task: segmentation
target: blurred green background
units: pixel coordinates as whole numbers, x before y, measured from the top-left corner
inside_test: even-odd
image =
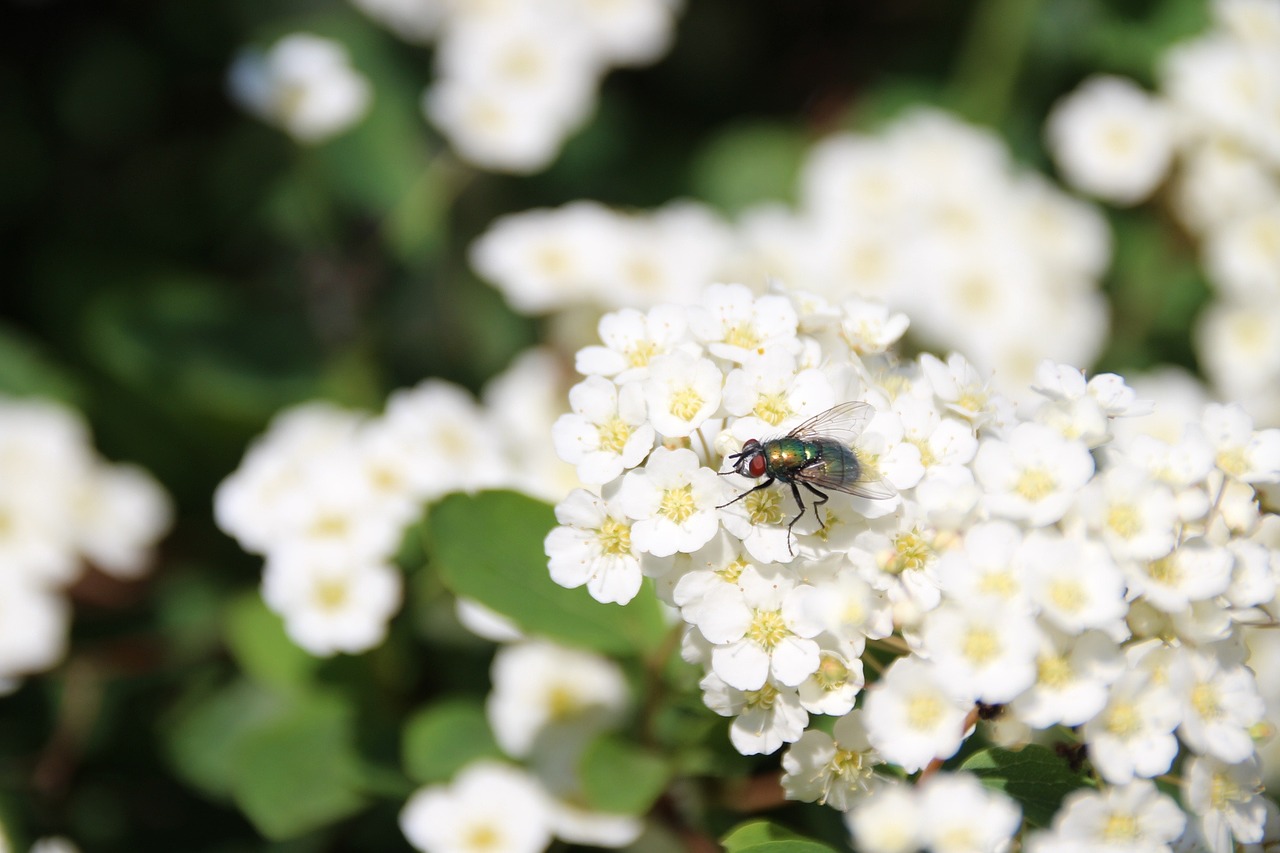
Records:
[[[59,398],[86,413],[104,456],[146,465],[176,498],[180,515],[151,579],[133,585],[92,579],[76,587],[73,651],[63,665],[0,701],[0,811],[18,836],[66,833],[88,850],[305,850],[408,849],[395,826],[395,795],[353,820],[289,843],[266,843],[236,808],[177,778],[165,723],[245,663],[246,653],[227,642],[229,621],[257,618],[251,601],[261,565],[213,527],[210,495],[275,411],[315,396],[376,410],[389,390],[437,375],[476,389],[540,336],[539,322],[515,315],[466,265],[467,244],[500,214],[584,198],[643,209],[680,197],[699,198],[730,214],[761,198],[788,198],[806,144],[839,127],[872,127],[906,103],[939,103],[998,130],[1022,163],[1050,173],[1039,131],[1050,104],[1090,72],[1112,70],[1151,86],[1153,58],[1170,43],[1203,29],[1209,14],[1199,0],[899,0],[687,0],[673,50],[653,67],[613,71],[604,82],[596,115],[541,175],[514,177],[477,172],[456,159],[422,118],[416,101],[431,77],[432,51],[402,43],[344,3],[273,0],[9,1],[0,24],[0,391]],[[338,38],[375,89],[368,119],[331,142],[307,148],[238,111],[225,95],[225,72],[236,51],[301,29]],[[1118,236],[1115,267],[1106,284],[1118,333],[1102,364],[1109,369],[1141,368],[1160,361],[1192,364],[1186,328],[1207,293],[1180,232],[1158,211],[1108,212]],[[362,735],[371,754],[395,754],[394,734],[377,726],[450,686],[484,690],[486,650],[472,649],[444,668],[404,657],[413,644],[391,645],[365,660],[324,663],[324,679],[341,691],[369,681]],[[280,644],[263,654],[291,657]]]

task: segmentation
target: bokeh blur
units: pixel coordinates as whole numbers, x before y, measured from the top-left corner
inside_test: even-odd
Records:
[[[1280,238],[1280,134],[1280,81],[1266,4],[1199,0],[786,0],[620,0],[616,3],[455,0],[3,0],[0,44],[0,566],[40,577],[0,596],[0,818],[15,849],[63,835],[87,851],[410,850],[396,817],[412,787],[397,770],[401,726],[412,710],[448,695],[484,696],[492,647],[461,636],[449,586],[427,571],[388,580],[376,626],[346,634],[290,623],[287,582],[263,588],[263,561],[293,516],[272,514],[249,448],[280,413],[313,400],[382,416],[373,439],[389,473],[413,480],[379,548],[386,565],[416,566],[415,542],[399,538],[423,504],[457,488],[510,487],[554,503],[569,488],[544,429],[566,407],[575,349],[592,340],[602,312],[672,300],[709,281],[741,281],[762,293],[771,277],[834,300],[857,292],[912,316],[911,350],[964,351],[984,369],[1026,385],[1042,357],[1128,376],[1166,400],[1239,400],[1261,427],[1280,424]],[[308,767],[260,728],[253,770],[229,770],[233,723],[253,716],[359,756],[341,766],[361,782],[317,791],[314,810],[288,814],[235,774],[262,773],[266,788],[289,788]],[[1096,74],[1131,81],[1120,117],[1144,116],[1114,158],[1090,150],[1090,102],[1072,119],[1063,100]],[[1245,65],[1269,93],[1271,125],[1243,126],[1206,83],[1234,40],[1263,44]],[[329,451],[370,423],[335,409],[293,433]],[[1217,59],[1174,54],[1209,32]],[[437,452],[409,463],[396,454],[415,445]],[[237,469],[243,494],[215,491]],[[432,431],[441,406],[455,419]]]

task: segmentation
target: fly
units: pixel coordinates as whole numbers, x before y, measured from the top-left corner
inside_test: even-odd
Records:
[[[817,497],[813,504],[814,514],[823,529],[826,525],[817,509],[830,499],[824,488],[866,498],[887,500],[895,494],[880,481],[865,479],[866,469],[851,446],[874,415],[874,409],[864,402],[845,402],[837,405],[800,424],[783,437],[764,440],[748,439],[740,452],[729,457],[734,468],[721,474],[735,473],[754,479],[768,477],[764,481],[717,508],[726,507],[778,481],[788,484],[800,512],[787,525],[789,552],[795,555],[791,548],[792,528],[807,512],[800,493],[800,485]]]

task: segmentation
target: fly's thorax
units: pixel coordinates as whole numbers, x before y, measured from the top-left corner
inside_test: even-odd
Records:
[[[822,456],[822,448],[818,443],[795,438],[786,437],[765,442],[764,449],[769,472],[778,476],[797,470]]]

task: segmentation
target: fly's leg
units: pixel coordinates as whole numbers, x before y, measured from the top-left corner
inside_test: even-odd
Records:
[[[819,521],[821,529],[825,529],[825,523],[821,514],[817,509],[829,501],[829,494],[822,492],[806,481],[802,484],[819,499],[812,504],[815,516]]]
[[[755,492],[765,488],[771,485],[776,481],[771,477],[765,481],[742,493],[730,501],[716,507],[717,509],[726,507],[738,501]],[[727,473],[734,473],[732,472],[724,472]]]
[[[794,557],[794,552],[791,547],[792,533],[792,528],[805,514],[806,508],[801,498],[796,482],[792,479],[789,483],[793,496],[800,509],[799,513],[792,519],[787,528],[788,536],[788,545],[789,553]]]

